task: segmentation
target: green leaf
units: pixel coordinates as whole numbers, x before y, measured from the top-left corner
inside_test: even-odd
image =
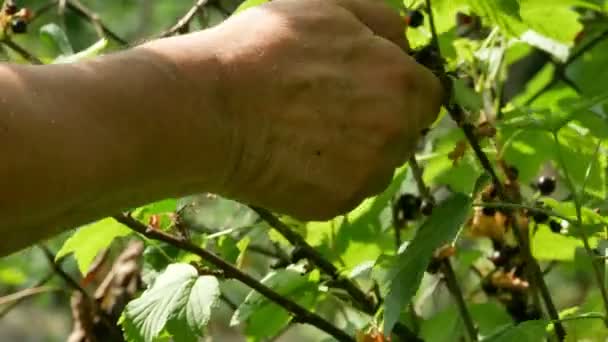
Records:
[[[449,342],[458,340],[458,336],[463,336],[465,332],[463,323],[455,306],[451,305],[448,309],[444,310],[428,319],[422,322],[420,335],[425,341],[442,342]],[[495,302],[490,302],[481,304],[469,304],[468,307],[473,320],[476,324],[481,336],[485,335],[495,330],[497,326],[503,326],[507,324],[512,324],[512,319],[506,311],[504,307]],[[436,328],[441,326],[441,329]]]
[[[79,270],[83,275],[87,273],[90,266],[97,254],[109,246],[114,239],[128,235],[132,232],[129,228],[116,221],[112,218],[106,218],[80,228],[70,237],[66,240],[61,248],[56,255],[56,260],[72,253],[78,265]]]
[[[443,244],[451,241],[455,236],[466,219],[471,208],[471,198],[461,193],[455,193],[436,207],[431,216],[425,221],[414,238],[402,254],[398,255],[393,266],[389,271],[387,277],[387,282],[381,285],[389,288],[384,307],[384,335],[389,335],[394,325],[398,320],[402,309],[408,303],[418,287],[434,251]]]
[[[257,292],[251,291],[246,297],[244,301],[238,308],[233,315],[230,323],[232,326],[247,322],[246,332],[248,336],[263,337],[273,336],[286,326],[291,319],[291,315],[286,310],[275,304]],[[313,272],[309,275],[305,274],[303,266],[298,266],[292,265],[286,269],[274,271],[266,275],[261,281],[265,285],[282,295],[290,298],[294,300],[299,304],[307,308],[312,308],[318,295],[317,284],[318,273]]]
[[[547,6],[546,0],[520,0],[520,14],[523,21],[528,28],[549,39],[562,43],[570,44],[578,32],[583,28],[579,20],[579,14],[572,7],[581,5],[582,1],[576,0],[552,0],[550,6]]]
[[[496,0],[492,1],[482,0],[467,0],[474,13],[482,17],[490,23],[499,27],[506,33],[513,35],[519,30],[520,23],[519,4],[518,0]]]
[[[482,340],[482,342],[510,342],[514,341],[521,342],[540,342],[545,341],[546,332],[546,328],[549,322],[544,320],[529,320],[516,325],[512,325],[507,327],[502,327],[488,337]]]
[[[86,49],[75,54],[67,56],[60,56],[52,62],[57,64],[66,63],[72,63],[97,56],[101,54],[103,50],[107,47],[108,43],[108,39],[103,38],[98,41]]]
[[[553,233],[545,224],[541,224],[533,238],[532,245],[531,245],[533,256],[537,259],[543,261],[547,260],[570,261],[574,260],[576,249],[583,246],[583,242],[574,237]]]
[[[122,325],[126,340],[130,342],[154,342],[165,328],[174,336],[176,341],[197,341],[209,319],[211,314],[211,310],[216,303],[220,293],[217,278],[210,276],[198,276],[197,270],[189,264],[170,264],[163,273],[158,276],[152,286],[148,289],[138,298],[128,303],[119,322]]]
[[[169,198],[171,199],[166,199],[152,203],[146,205],[140,208],[139,209],[142,215],[148,215],[168,213],[175,212],[177,207],[177,200],[173,198]]]
[[[40,28],[40,36],[42,41],[53,47],[61,55],[65,56],[72,55],[74,52],[72,47],[67,36],[63,30],[55,23],[50,23],[45,25]]]
[[[472,89],[467,86],[464,81],[460,79],[452,78],[453,82],[452,83],[453,85],[454,97],[457,103],[463,107],[470,111],[477,112],[482,109],[482,100],[481,95],[477,93]]]
[[[258,6],[265,3],[269,1],[270,0],[247,0],[242,3],[239,6],[234,12],[234,14],[236,14],[250,8]]]

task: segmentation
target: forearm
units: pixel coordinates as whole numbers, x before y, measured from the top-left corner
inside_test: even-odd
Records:
[[[216,89],[217,71],[212,56],[201,64],[208,68],[209,80],[198,83],[198,98],[193,99],[183,96],[190,85],[173,62],[162,54],[168,41],[79,64],[44,66],[26,66],[4,65],[0,67],[0,166],[0,187],[2,194],[0,201],[0,254],[6,254],[65,229],[89,222],[105,215],[165,197],[182,195],[195,190],[216,190],[221,175],[222,147],[226,145],[217,119],[219,108]],[[193,108],[205,108],[204,112],[198,112]]]

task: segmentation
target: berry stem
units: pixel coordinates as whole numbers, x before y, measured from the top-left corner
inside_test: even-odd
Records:
[[[468,337],[468,341],[477,341],[478,334],[473,320],[468,310],[461,290],[449,258],[447,258],[442,263],[442,272],[448,289],[455,301],[461,318],[463,321]]]
[[[561,168],[563,171],[567,186],[572,194],[576,212],[576,220],[574,224],[580,235],[585,250],[589,258],[590,258],[595,280],[600,291],[605,311],[608,315],[608,293],[604,284],[604,278],[602,272],[595,256],[589,242],[589,238],[586,231],[583,226],[582,213],[582,206],[581,199],[577,190],[570,176],[563,157],[557,132],[553,132],[553,136],[555,141],[557,158]],[[604,319],[604,323],[608,328],[608,319]],[[586,184],[587,177],[585,177],[585,182]],[[588,173],[591,171],[588,167]],[[584,187],[581,192],[581,196],[584,189]]]

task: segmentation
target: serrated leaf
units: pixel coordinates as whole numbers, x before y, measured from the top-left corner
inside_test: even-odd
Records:
[[[106,218],[80,228],[70,237],[66,240],[61,248],[56,255],[56,259],[61,258],[73,252],[73,254],[78,266],[79,270],[83,275],[87,273],[88,269],[98,253],[108,247],[115,238],[127,236],[132,232],[129,228],[111,218]]]
[[[220,293],[217,279],[210,276],[198,276],[197,270],[189,264],[171,264],[156,279],[152,286],[139,297],[128,303],[119,322],[122,326],[126,339],[130,342],[150,342],[155,341],[166,327],[169,332],[173,334],[177,341],[196,341],[198,336],[202,336],[202,330],[209,320],[211,313],[211,308],[215,305]]]
[[[251,291],[233,315],[230,324],[234,326],[242,323],[247,322],[246,332],[248,336],[263,337],[273,336],[286,326],[292,317],[287,311],[270,301],[265,297],[254,291]],[[286,269],[274,271],[266,275],[261,281],[265,285],[282,295],[292,299],[301,305],[308,308],[312,308],[318,295],[317,284],[318,279],[314,274],[308,275],[304,273],[303,266],[298,266],[292,265]]]
[[[388,293],[385,299],[384,312],[384,334],[389,335],[394,325],[398,321],[402,309],[410,300],[415,293],[434,251],[443,244],[452,240],[455,236],[466,219],[471,208],[472,201],[470,197],[460,193],[455,193],[435,208],[432,215],[423,223],[418,232],[405,251],[397,256],[393,265],[387,275],[387,281],[383,285],[388,288]]]
[[[40,28],[40,36],[42,41],[50,45],[60,53],[60,55],[66,56],[71,55],[74,53],[73,49],[66,34],[56,23],[50,23],[45,25]]]
[[[172,335],[176,341],[191,342],[197,342],[202,335],[203,330],[209,321],[212,309],[220,295],[219,284],[217,278],[210,276],[201,276],[196,279],[185,304],[171,314],[167,323],[167,329]]]
[[[545,340],[546,332],[546,328],[549,322],[544,320],[529,320],[531,321],[526,321],[519,324],[500,328],[494,333],[488,337],[482,340],[482,342],[510,342],[514,341],[521,342],[541,342]]]

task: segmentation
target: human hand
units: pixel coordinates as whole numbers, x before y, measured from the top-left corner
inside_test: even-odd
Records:
[[[441,84],[432,74],[406,54],[407,46],[402,19],[381,1],[363,0],[276,0],[232,17],[213,30],[216,53],[221,65],[222,120],[233,129],[227,169],[221,190],[226,196],[305,219],[326,219],[352,209],[364,198],[380,192],[390,183],[395,168],[403,164],[414,151],[421,131],[433,122],[439,110],[441,95]],[[195,75],[206,70],[188,70]]]

